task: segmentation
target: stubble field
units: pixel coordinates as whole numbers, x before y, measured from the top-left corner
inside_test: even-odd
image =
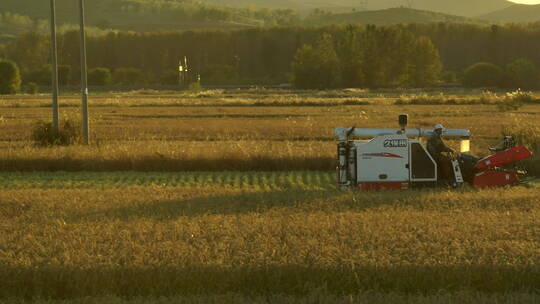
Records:
[[[89,147],[38,148],[30,142],[32,124],[49,116],[46,96],[20,96],[0,100],[0,287],[0,302],[25,303],[32,300],[47,303],[195,302],[200,303],[379,303],[398,302],[421,303],[537,303],[540,299],[540,186],[535,183],[510,189],[453,191],[445,189],[395,192],[339,192],[334,188],[335,144],[332,134],[334,126],[395,127],[398,113],[409,113],[412,127],[429,128],[440,121],[448,128],[469,128],[473,133],[473,153],[482,154],[501,136],[503,125],[539,121],[540,105],[529,104],[514,112],[500,112],[495,105],[466,103],[457,105],[393,105],[400,94],[357,92],[209,92],[194,94],[105,94],[94,97],[91,104],[93,144]],[[76,96],[64,96],[62,113],[78,113]],[[473,98],[456,93],[456,99]]]

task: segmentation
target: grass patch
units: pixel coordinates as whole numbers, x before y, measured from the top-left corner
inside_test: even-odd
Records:
[[[489,90],[477,95],[460,96],[454,95],[445,95],[444,93],[434,94],[421,93],[419,94],[403,95],[394,102],[395,105],[476,105],[496,105],[501,112],[506,112],[516,110],[520,108],[525,104],[537,104],[540,100],[532,93],[519,90],[512,92],[508,92],[500,95]]]
[[[58,130],[54,129],[52,122],[40,121],[36,123],[32,132],[32,137],[36,145],[45,147],[58,145],[63,146],[67,146],[80,143],[81,137],[81,123],[73,119],[65,118],[59,124]]]

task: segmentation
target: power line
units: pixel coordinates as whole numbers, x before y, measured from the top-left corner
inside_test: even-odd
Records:
[[[88,97],[87,72],[86,49],[85,29],[84,6],[84,0],[79,0],[80,26],[80,39],[81,81],[82,108],[82,127],[83,143],[88,146],[89,143],[89,132]]]

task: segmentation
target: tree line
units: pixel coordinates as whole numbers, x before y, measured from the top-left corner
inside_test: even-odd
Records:
[[[148,84],[173,85],[178,83],[178,63],[185,55],[189,61],[189,69],[193,75],[200,73],[203,85],[224,84],[278,84],[293,81],[302,87],[294,73],[302,73],[302,60],[313,60],[315,66],[322,62],[332,67],[328,73],[340,76],[329,82],[329,87],[369,87],[424,86],[440,79],[446,82],[467,82],[466,75],[468,68],[480,62],[488,63],[500,67],[502,76],[494,85],[510,84],[509,77],[518,77],[532,79],[526,86],[538,88],[538,77],[526,76],[522,74],[536,75],[540,60],[540,24],[493,26],[439,23],[384,26],[275,27],[234,30],[213,30],[179,31],[147,33],[113,32],[88,38],[88,64],[91,69],[100,68],[107,84]],[[14,61],[20,68],[24,82],[41,82],[46,86],[50,53],[49,35],[33,32],[25,32],[0,50],[0,57]],[[63,69],[63,83],[76,85],[79,78],[79,37],[77,31],[67,31],[59,36],[59,62]],[[418,68],[423,65],[432,75]],[[472,86],[485,85],[473,83],[468,82]],[[38,81],[40,72],[43,78]],[[422,80],[423,75],[430,75]]]
[[[330,34],[323,34],[314,46],[305,45],[297,51],[293,64],[293,79],[296,87],[306,89],[320,89],[342,87],[366,87],[370,88],[383,87],[425,87],[433,85],[439,78],[442,67],[438,52],[428,37],[423,36],[417,37],[405,29],[397,28],[378,28],[374,26],[367,26],[364,31],[360,31],[356,28],[348,26],[340,41],[335,42]]]

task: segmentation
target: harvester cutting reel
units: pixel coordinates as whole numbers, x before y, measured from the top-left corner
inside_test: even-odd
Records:
[[[337,127],[334,132],[338,140],[338,187],[343,190],[354,188],[369,190],[392,189],[405,189],[419,187],[435,187],[444,183],[458,188],[466,183],[478,188],[507,186],[519,184],[522,179],[520,170],[508,169],[507,166],[532,155],[526,147],[510,144],[510,138],[505,139],[509,142],[493,154],[483,159],[479,159],[465,153],[470,150],[470,131],[463,129],[445,129],[442,136],[449,139],[460,140],[461,155],[450,159],[449,169],[437,163],[420,141],[421,138],[427,138],[433,135],[433,130],[415,129],[407,129],[408,115],[402,114],[399,118],[400,129],[381,129],[349,128]]]
[[[508,163],[497,168],[508,171],[514,171],[517,175],[519,179],[519,184],[526,184],[535,180],[537,178],[529,175],[527,169],[521,166],[519,162],[515,160],[510,158],[502,161]],[[493,147],[490,147],[488,150],[496,155],[504,155],[509,154],[509,151],[515,151],[511,154],[515,154],[516,146],[518,150],[519,148],[515,140],[512,136],[505,136],[502,141]],[[524,159],[528,155],[527,151],[523,151],[522,158]]]

